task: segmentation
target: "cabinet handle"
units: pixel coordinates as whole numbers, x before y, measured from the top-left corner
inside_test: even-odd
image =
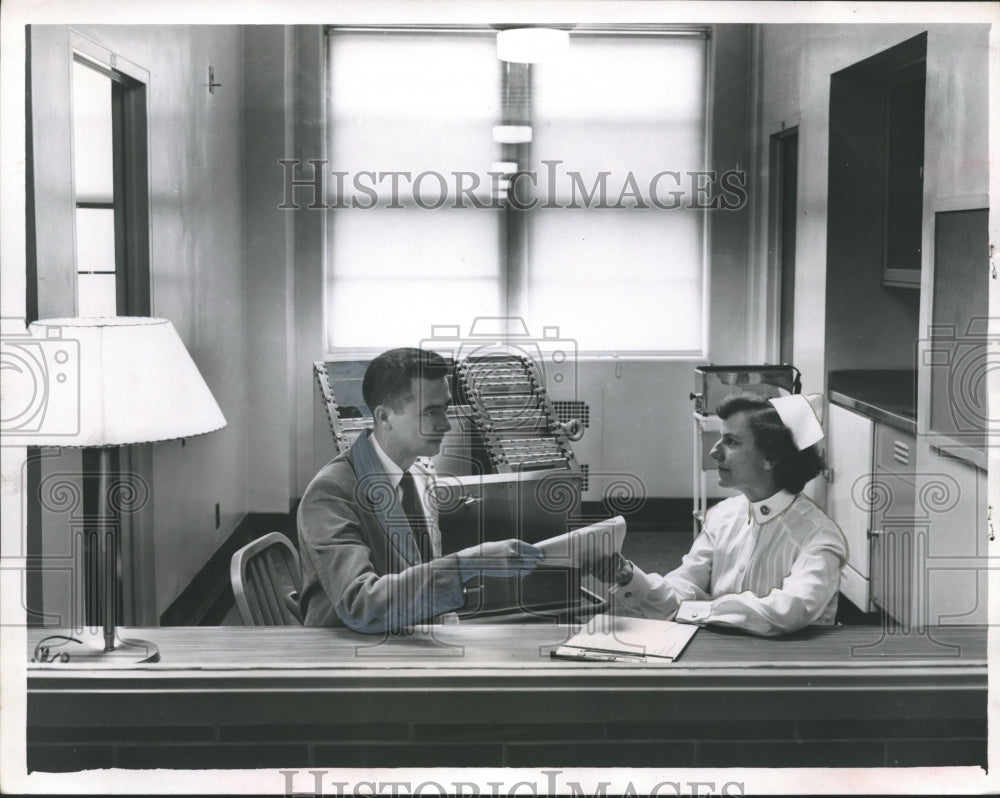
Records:
[[[867,531],[867,538],[872,539],[879,537],[883,534],[883,530],[879,529],[871,529]]]

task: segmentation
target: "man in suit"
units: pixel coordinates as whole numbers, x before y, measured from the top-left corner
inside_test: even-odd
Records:
[[[445,413],[451,401],[447,362],[436,353],[412,348],[392,349],[376,357],[367,368],[362,385],[363,397],[373,416],[375,427],[358,438],[349,450],[325,465],[307,487],[297,514],[302,576],[301,611],[306,626],[345,626],[363,633],[386,633],[451,612],[465,605],[465,583],[477,576],[512,577],[532,570],[542,555],[538,549],[516,539],[488,542],[442,557],[430,465],[417,459],[435,456],[451,426]]]

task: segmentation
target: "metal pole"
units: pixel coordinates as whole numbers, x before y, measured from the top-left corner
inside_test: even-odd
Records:
[[[102,610],[103,618],[104,651],[109,652],[115,649],[116,582],[118,570],[117,565],[117,522],[109,502],[109,491],[111,484],[111,468],[112,453],[110,447],[102,447],[99,452],[98,502],[100,523],[102,527],[101,536],[103,552],[102,572],[103,590]]]

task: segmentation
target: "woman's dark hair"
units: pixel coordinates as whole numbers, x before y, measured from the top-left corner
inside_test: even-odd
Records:
[[[436,379],[448,376],[449,372],[448,362],[436,352],[414,348],[398,348],[384,352],[372,360],[366,370],[362,384],[362,392],[365,403],[372,412],[378,405],[387,405],[396,410],[411,396],[411,379]]]
[[[767,460],[773,464],[775,480],[778,488],[794,493],[799,493],[809,481],[819,474],[825,466],[819,443],[800,451],[795,446],[790,430],[785,426],[776,410],[767,399],[755,394],[737,393],[724,398],[717,407],[716,412],[721,419],[726,419],[738,412],[747,412],[748,424],[757,446]]]

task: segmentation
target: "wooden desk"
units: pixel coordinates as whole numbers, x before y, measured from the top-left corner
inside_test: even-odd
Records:
[[[775,640],[702,628],[677,663],[660,666],[552,660],[548,651],[566,639],[573,629],[546,623],[480,624],[432,627],[430,631],[379,638],[333,629],[212,627],[119,630],[120,636],[146,638],[160,646],[161,662],[126,669],[84,670],[66,664],[31,664],[28,675],[29,768],[58,769],[61,761],[132,767],[214,767],[479,765],[708,766],[985,764],[986,712],[986,629],[979,627],[934,628],[926,635],[890,634],[877,627],[816,628]],[[28,634],[31,648],[44,635],[40,629]]]

